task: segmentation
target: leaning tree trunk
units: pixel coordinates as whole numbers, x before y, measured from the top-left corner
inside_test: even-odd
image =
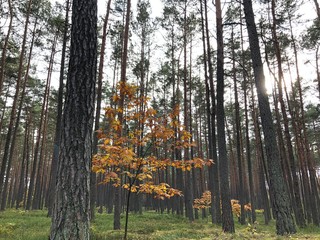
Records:
[[[262,62],[257,31],[254,19],[254,15],[252,7],[252,0],[244,0],[244,9],[247,28],[249,37],[249,41],[256,85],[258,96],[259,107],[260,111],[262,124],[265,140],[265,145],[268,164],[268,169],[270,181],[270,186],[271,194],[273,195],[272,200],[273,209],[275,214],[277,234],[281,235],[295,233],[296,231],[292,214],[290,201],[283,176],[282,172],[276,140],[276,136],[271,111],[265,86],[265,79]]]
[[[295,161],[294,154],[289,127],[289,122],[287,114],[283,97],[283,87],[282,83],[284,79],[283,72],[280,45],[276,29],[277,27],[276,22],[277,24],[276,13],[276,4],[275,0],[272,0],[272,6],[271,10],[272,14],[272,26],[273,44],[275,49],[277,62],[278,72],[278,96],[280,104],[282,114],[283,118],[284,130],[284,136],[286,141],[287,149],[287,156],[289,161],[291,172],[288,167],[288,176],[291,173],[292,181],[290,178],[289,185],[293,186],[291,188],[292,194],[293,210],[295,214],[295,218],[298,226],[303,227],[306,225],[305,220],[305,216],[304,216],[302,204],[300,196],[300,190],[296,173]],[[299,75],[297,75],[299,80]]]
[[[63,112],[61,142],[57,178],[55,201],[53,208],[53,212],[50,239],[58,240],[63,239],[85,240],[90,239],[90,179],[92,151],[92,136],[94,108],[97,56],[97,0],[73,0],[72,13],[71,41],[69,66],[67,82],[67,89],[65,105]]]

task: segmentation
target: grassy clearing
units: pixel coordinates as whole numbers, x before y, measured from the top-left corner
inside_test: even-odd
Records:
[[[142,215],[134,214],[130,214],[129,221],[129,228],[128,239],[139,240],[154,240],[199,239],[210,240],[214,239],[221,240],[238,239],[240,240],[245,239],[252,240],[250,239],[268,240],[274,239],[278,240],[291,239],[311,239],[313,240],[320,239],[320,228],[309,226],[304,229],[298,229],[298,233],[290,236],[279,237],[275,233],[274,221],[267,226],[263,224],[261,215],[258,216],[258,223],[252,226],[248,225],[242,226],[236,223],[236,234],[226,234],[222,233],[220,226],[212,225],[208,219],[195,221],[194,223],[190,223],[184,218],[169,214],[160,214],[153,212],[147,212]],[[32,211],[8,210],[0,213],[0,239],[13,240],[43,240],[48,239],[51,219],[46,217],[46,211]],[[123,230],[117,231],[112,230],[113,226],[113,215],[101,214],[97,214],[95,219],[92,223],[91,228],[92,234],[92,240],[113,240],[122,239],[123,235]],[[122,226],[124,226],[124,218],[122,218]]]

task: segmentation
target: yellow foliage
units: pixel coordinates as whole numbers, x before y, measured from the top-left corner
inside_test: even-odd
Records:
[[[193,207],[197,209],[208,208],[211,206],[211,192],[209,191],[205,191],[202,195],[202,197],[194,200],[194,204]],[[241,213],[241,205],[239,204],[239,200],[231,199],[232,212],[238,217],[240,217]],[[251,204],[249,203],[245,205],[244,206],[245,211],[251,211]]]
[[[103,183],[112,182],[114,186],[123,188],[133,192],[153,194],[157,198],[161,199],[168,198],[182,194],[179,190],[172,188],[166,183],[155,184],[154,177],[158,175],[153,172],[164,170],[168,167],[173,167],[181,169],[184,171],[191,171],[193,167],[201,168],[212,163],[199,158],[185,161],[172,161],[169,159],[160,159],[147,151],[140,156],[136,151],[142,146],[147,146],[156,149],[166,147],[167,150],[172,152],[177,149],[189,148],[196,145],[190,141],[192,136],[177,120],[180,108],[177,104],[172,112],[165,116],[160,116],[154,108],[148,108],[148,98],[144,97],[140,98],[137,92],[138,87],[121,80],[117,87],[117,93],[112,97],[113,103],[118,103],[124,99],[124,105],[120,107],[109,107],[105,108],[105,114],[106,120],[109,125],[108,131],[99,130],[98,135],[100,140],[99,151],[93,158],[92,163],[92,171],[99,173],[104,174],[104,178]],[[119,117],[123,115],[123,122],[120,122]],[[137,180],[139,180],[139,184],[134,184]],[[128,182],[120,182],[123,179]],[[138,126],[144,126],[140,129]]]
[[[193,208],[199,209],[208,208],[211,206],[211,192],[209,191],[205,191],[202,195],[202,197],[194,200],[194,203]]]

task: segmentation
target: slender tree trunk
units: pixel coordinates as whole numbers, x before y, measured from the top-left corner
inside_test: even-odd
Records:
[[[13,101],[12,106],[10,117],[10,121],[8,127],[8,131],[7,133],[5,147],[3,155],[2,163],[0,171],[0,192],[2,193],[4,186],[3,187],[4,181],[5,173],[8,162],[11,142],[14,128],[14,124],[16,120],[16,110],[18,102],[19,95],[20,89],[20,85],[22,81],[23,73],[24,70],[23,67],[25,52],[27,36],[29,21],[30,14],[31,10],[32,0],[29,0],[27,10],[26,20],[25,25],[22,43],[21,47],[21,51],[19,59],[19,67],[17,79],[16,90]]]
[[[97,132],[100,128],[101,103],[102,101],[102,90],[103,72],[104,62],[106,43],[107,29],[110,10],[111,2],[111,0],[108,0],[106,14],[104,21],[103,27],[102,40],[100,54],[100,58],[98,70],[97,89],[96,105],[95,124],[94,129],[93,150],[93,154],[96,154],[98,150],[98,132]],[[91,175],[91,190],[90,188],[91,194],[91,219],[94,219],[95,208],[97,195],[97,178],[96,173],[92,172]]]
[[[52,208],[53,204],[56,185],[57,177],[58,162],[60,145],[61,141],[61,126],[62,116],[63,100],[64,96],[63,91],[64,87],[63,80],[64,79],[65,63],[67,39],[69,20],[69,16],[70,0],[66,0],[66,7],[65,20],[63,30],[63,42],[61,58],[60,72],[59,81],[58,98],[57,113],[57,118],[55,130],[54,142],[54,146],[52,158],[49,185],[49,189],[47,198],[48,202],[47,201],[48,211],[48,216],[52,216]]]
[[[49,64],[49,68],[47,77],[45,90],[42,105],[40,119],[39,123],[38,132],[35,144],[34,156],[31,174],[30,178],[30,182],[28,191],[28,195],[26,209],[29,210],[31,209],[34,195],[34,190],[36,182],[37,184],[36,174],[38,171],[38,162],[41,162],[42,160],[39,155],[40,155],[41,149],[41,138],[45,123],[44,119],[46,114],[46,105],[47,103],[50,86],[50,82],[53,60],[56,38],[55,40],[52,49],[51,58]]]
[[[11,142],[10,147],[10,151],[9,153],[7,167],[5,176],[10,176],[10,172],[12,163],[12,159],[15,151],[16,143],[17,132],[20,124],[20,118],[24,101],[25,93],[29,76],[29,72],[31,61],[36,30],[37,24],[37,19],[36,19],[34,24],[32,38],[29,53],[28,63],[26,68],[26,72],[24,78],[22,89],[22,91],[20,95],[20,99],[19,106],[15,122],[15,126],[13,130]],[[1,210],[4,210],[6,206],[7,196],[6,197],[7,191],[9,178],[7,177],[5,180],[3,191],[2,193]]]
[[[259,188],[262,196],[261,197],[263,203],[265,224],[267,225],[270,221],[271,219],[271,215],[269,199],[267,190],[266,185],[266,181],[268,185],[270,183],[266,167],[265,160],[262,143],[261,136],[260,124],[259,124],[257,111],[258,111],[255,106],[255,98],[253,90],[253,85],[251,82],[251,92],[252,116],[254,127],[254,133],[256,142],[256,146],[255,150],[258,163],[258,172]]]
[[[131,0],[127,0],[126,20],[123,38],[123,49],[121,63],[120,85],[125,85],[126,81],[127,61],[128,53],[129,28],[130,24]],[[121,225],[120,226],[121,204],[121,190],[118,186],[115,189],[115,197],[114,201],[115,205],[114,212],[114,230],[120,229]],[[124,86],[122,86],[120,92],[120,102],[118,107],[123,111],[119,111],[118,118],[119,123],[120,121],[120,126],[124,125],[123,124],[123,120],[124,100]],[[120,127],[118,132],[118,136],[122,136],[123,134],[122,129],[124,128]]]
[[[245,203],[245,195],[243,179],[244,181],[244,175],[242,159],[242,153],[240,138],[241,138],[240,131],[240,113],[239,100],[237,86],[236,68],[235,61],[236,61],[235,56],[234,36],[233,27],[232,28],[231,38],[232,44],[232,53],[233,75],[234,92],[235,102],[235,111],[236,133],[236,141],[237,157],[239,176],[239,190],[240,194],[239,197],[241,207],[240,224],[243,225],[245,224],[245,211],[244,207]]]
[[[223,38],[222,15],[221,8],[221,4],[220,0],[216,0],[216,12],[217,46],[217,123],[218,139],[219,159],[220,181],[221,198],[222,208],[222,228],[224,232],[232,233],[235,231],[234,227],[234,223],[232,213],[230,194],[229,183],[229,168],[226,145],[225,132],[225,122],[224,99],[224,59]]]
[[[206,39],[207,43],[208,61],[209,79],[211,91],[210,93],[212,109],[211,112],[211,122],[212,138],[213,160],[216,162],[212,166],[214,184],[213,185],[213,205],[214,210],[213,217],[213,222],[218,224],[222,223],[221,208],[220,190],[219,177],[219,165],[217,153],[217,148],[216,125],[216,103],[215,90],[213,78],[213,74],[214,70],[213,71],[212,57],[210,43],[210,38],[208,22],[208,17],[207,0],[205,0],[204,3],[205,13]]]
[[[57,34],[54,38],[52,46],[51,53],[48,70],[46,86],[44,95],[43,99],[43,103],[40,122],[39,129],[39,136],[38,134],[40,150],[39,151],[39,163],[37,169],[33,169],[37,172],[35,182],[34,198],[32,202],[32,209],[39,209],[40,207],[41,189],[41,178],[42,180],[41,172],[44,160],[43,156],[44,150],[45,152],[44,145],[46,137],[47,120],[48,110],[48,104],[50,92],[51,79],[54,62],[54,57],[56,52]],[[32,180],[31,178],[30,186],[32,186]],[[30,189],[33,191],[33,188],[28,188],[30,193]],[[34,156],[38,155],[36,151]],[[33,160],[36,161],[36,158]],[[36,144],[36,148],[37,150],[37,146]],[[35,167],[35,162],[34,165]]]
[[[184,22],[183,45],[183,58],[184,56],[183,64],[184,72],[183,70],[183,75],[184,97],[184,122],[185,130],[189,132],[189,124],[190,118],[189,120],[188,105],[189,107],[187,92],[188,94],[188,89],[187,78],[188,74],[187,63],[187,0],[185,0],[184,3]],[[191,178],[191,172],[186,170],[185,175],[185,186],[189,186],[185,188],[185,202],[186,214],[190,222],[194,221],[193,204],[193,188]],[[184,149],[184,159],[186,160],[190,160],[190,150],[191,149],[188,148]],[[191,81],[191,79],[189,79],[189,84]],[[189,86],[190,88],[190,83]]]
[[[30,128],[29,127],[30,114],[27,109],[25,112],[26,116],[25,125],[25,131],[23,149],[23,153],[20,171],[20,177],[18,190],[16,202],[16,209],[20,208],[22,206],[21,203],[23,201],[24,191],[25,193],[26,177],[26,164],[28,155],[29,141]]]

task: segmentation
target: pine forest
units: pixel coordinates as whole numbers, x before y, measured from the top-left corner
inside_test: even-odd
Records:
[[[49,239],[54,240],[129,239],[320,239],[320,9],[318,0],[124,0],[0,0],[0,239]]]

